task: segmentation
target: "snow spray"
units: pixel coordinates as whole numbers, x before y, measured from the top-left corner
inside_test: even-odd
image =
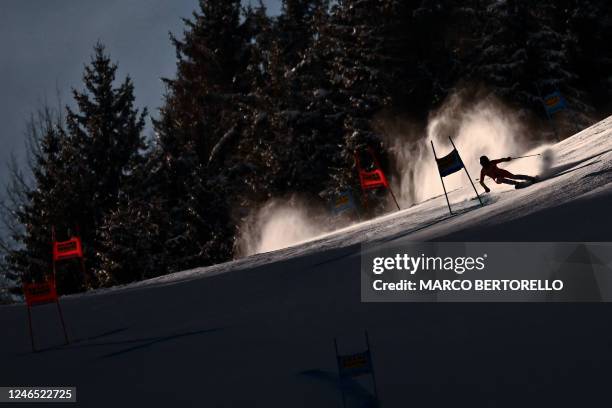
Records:
[[[392,185],[400,194],[399,200],[402,207],[418,203],[443,194],[438,171],[429,142],[434,141],[439,157],[451,153],[452,147],[448,137],[452,137],[471,176],[475,179],[480,175],[479,156],[486,155],[493,159],[504,157],[537,154],[541,155],[501,164],[507,169],[518,174],[539,175],[546,173],[554,160],[551,151],[544,146],[528,151],[539,144],[538,132],[530,132],[519,115],[491,96],[468,102],[458,93],[450,96],[440,109],[431,113],[425,129],[408,123],[402,123],[400,128],[381,130],[386,135],[390,153],[394,159],[397,175]],[[281,249],[316,238],[334,229],[325,212],[306,205],[295,197],[285,200],[273,199],[254,212],[241,227],[242,232],[236,246],[239,257]],[[475,197],[465,172],[459,172],[446,178],[445,182],[451,201],[456,202]],[[513,188],[506,185],[494,185],[496,190]]]
[[[536,144],[517,113],[513,112],[493,97],[489,97],[467,104],[459,93],[450,96],[440,109],[430,114],[425,135],[416,141],[403,146],[397,146],[401,141],[396,138],[392,149],[400,175],[399,189],[402,203],[409,206],[443,194],[439,175],[431,148],[430,140],[434,142],[439,156],[444,156],[453,150],[448,138],[452,137],[469,172],[475,180],[480,174],[479,157],[485,155],[493,159],[523,154]],[[460,172],[445,179],[447,190],[452,193],[451,198],[454,202],[473,197],[474,193],[464,172]],[[528,159],[517,165],[522,173],[537,174],[538,170]],[[505,166],[511,171],[513,166]]]
[[[324,219],[317,215],[318,211],[307,206],[294,197],[288,200],[273,199],[269,201],[243,224],[241,234],[237,244],[237,252],[240,257],[282,249],[308,240],[331,231]]]

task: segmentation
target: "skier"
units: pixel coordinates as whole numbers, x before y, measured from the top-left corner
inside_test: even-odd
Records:
[[[516,175],[506,170],[497,167],[497,163],[512,161],[511,157],[494,160],[490,160],[487,156],[480,156],[480,163],[482,166],[480,177],[480,183],[487,193],[491,190],[485,185],[484,180],[485,176],[488,176],[494,180],[498,184],[502,183],[507,184],[514,185],[516,189],[526,186],[525,182],[520,182],[515,180],[523,180],[532,183],[536,182],[537,178],[525,175]]]

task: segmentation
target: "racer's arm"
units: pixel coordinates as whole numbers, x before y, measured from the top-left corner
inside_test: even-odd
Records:
[[[510,157],[505,157],[507,158],[503,158],[495,160],[491,160],[490,164],[497,164],[503,162],[508,162],[512,160],[512,158]]]

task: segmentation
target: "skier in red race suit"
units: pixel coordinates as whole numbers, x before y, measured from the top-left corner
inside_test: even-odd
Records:
[[[525,175],[516,175],[506,170],[498,168],[496,164],[503,162],[509,162],[513,158],[509,157],[495,160],[491,160],[486,156],[480,156],[480,163],[482,166],[480,177],[480,183],[487,193],[491,190],[485,185],[484,180],[485,176],[488,176],[494,180],[497,184],[501,184],[501,183],[513,185],[517,188],[521,188],[527,184],[523,183],[515,180],[527,181],[530,185],[538,180],[534,177]]]

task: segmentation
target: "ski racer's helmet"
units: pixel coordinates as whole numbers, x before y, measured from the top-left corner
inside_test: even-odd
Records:
[[[483,155],[483,156],[480,157],[480,161],[479,159],[481,165],[484,166],[488,165],[490,161],[488,157]]]

